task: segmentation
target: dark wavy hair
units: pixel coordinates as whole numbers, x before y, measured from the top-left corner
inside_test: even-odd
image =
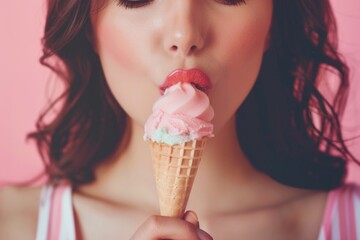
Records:
[[[264,56],[262,66],[257,80],[249,95],[236,113],[238,138],[241,146],[254,167],[284,184],[301,188],[326,190],[335,188],[343,183],[346,172],[346,164],[349,159],[356,161],[344,144],[339,119],[344,109],[348,91],[348,69],[336,50],[336,25],[328,0],[300,0],[294,1],[274,0],[274,11],[269,46]],[[37,130],[28,136],[35,140],[46,167],[46,171],[52,182],[68,178],[75,186],[94,181],[94,168],[115,153],[124,135],[126,124],[126,115],[113,96],[107,85],[99,58],[92,48],[90,14],[93,9],[89,0],[48,0],[48,8],[43,45],[43,55],[39,62],[51,69],[63,79],[65,90],[40,116],[37,122]],[[340,84],[333,102],[328,101],[317,88],[320,73],[325,68],[329,68],[338,75]],[[60,101],[62,107],[54,119],[49,122],[44,119]],[[321,124],[316,126],[313,112],[315,111]],[[54,58],[61,62],[61,65],[54,64]]]

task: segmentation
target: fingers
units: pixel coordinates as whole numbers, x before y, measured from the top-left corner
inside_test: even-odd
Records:
[[[200,240],[213,240],[213,238],[206,232],[199,228],[197,230],[198,235]]]
[[[199,228],[199,223],[198,218],[195,212],[193,211],[188,211],[184,214],[183,219],[186,221],[191,223],[198,228]]]
[[[198,240],[199,238],[197,232],[197,228],[192,224],[186,221],[180,219],[168,217],[158,216],[151,216],[138,230],[134,235],[133,240],[142,240],[149,239],[147,240],[170,239],[183,240],[187,239],[192,240]]]
[[[198,222],[196,214],[193,212],[184,214],[184,219],[173,218],[171,217],[156,216],[152,216],[146,221],[142,224],[131,239],[132,240],[156,240],[161,239],[184,240],[212,240],[211,236],[198,228]]]
[[[190,210],[185,213],[183,217],[184,220],[189,222],[194,225],[197,229],[197,233],[199,237],[200,240],[212,240],[213,238],[207,233],[201,229],[200,228],[199,220],[198,219],[197,214],[193,211]]]

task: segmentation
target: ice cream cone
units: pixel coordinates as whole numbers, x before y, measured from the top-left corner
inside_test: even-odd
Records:
[[[149,141],[153,162],[155,176],[159,200],[160,210],[162,216],[181,217],[185,210],[189,197],[197,170],[202,157],[203,151],[207,139],[206,137],[199,140],[195,140],[187,142],[181,144],[171,145]]]

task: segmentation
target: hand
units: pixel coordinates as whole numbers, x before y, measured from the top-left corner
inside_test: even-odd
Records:
[[[139,228],[132,237],[131,240],[158,240],[162,239],[181,240],[212,240],[213,238],[207,233],[199,228],[199,222],[196,214],[192,211],[188,211],[184,214],[183,219],[180,219],[171,217],[155,216],[155,215],[148,218]]]

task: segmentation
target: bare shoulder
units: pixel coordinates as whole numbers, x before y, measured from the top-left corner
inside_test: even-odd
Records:
[[[41,187],[5,187],[0,189],[0,239],[35,239],[39,204]]]

